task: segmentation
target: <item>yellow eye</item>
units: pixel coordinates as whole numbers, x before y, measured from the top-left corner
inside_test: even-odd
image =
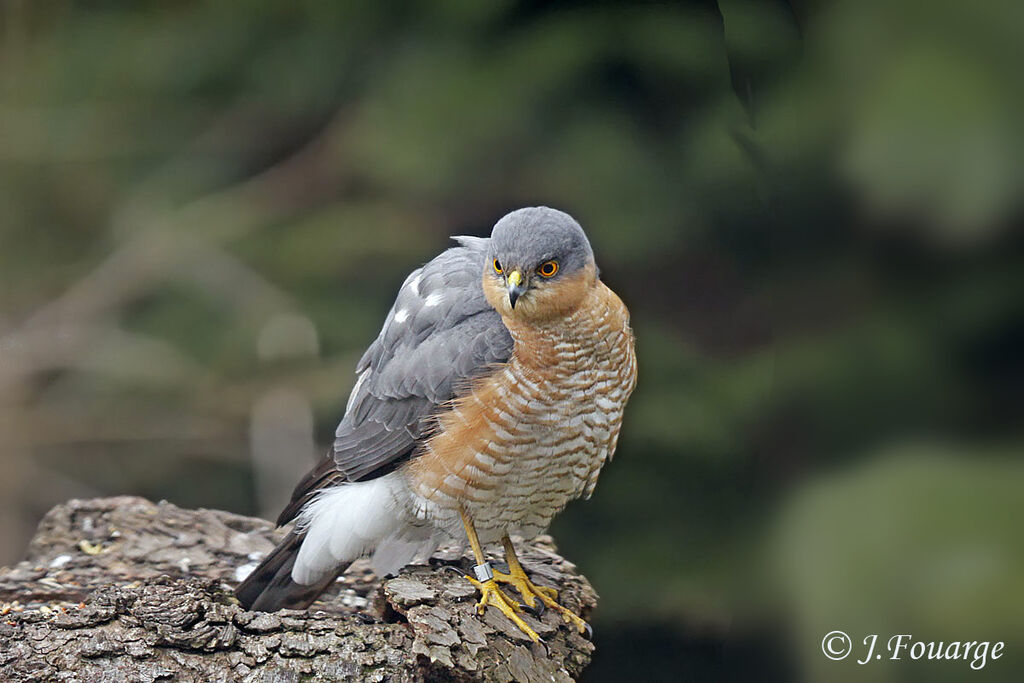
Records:
[[[503,271],[502,267],[498,259],[494,259],[493,262],[493,267],[496,273],[501,274]]]
[[[559,267],[557,261],[551,260],[540,265],[537,270],[540,275],[546,278],[553,277],[557,272]]]

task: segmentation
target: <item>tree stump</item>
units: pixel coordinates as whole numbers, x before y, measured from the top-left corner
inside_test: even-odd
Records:
[[[308,611],[250,612],[242,609],[230,591],[281,536],[269,522],[215,510],[189,510],[132,496],[72,501],[52,509],[41,522],[24,561],[12,568],[0,568],[0,681],[92,681],[136,683],[146,681],[400,681],[443,680],[474,681],[570,681],[588,664],[594,647],[553,612],[525,617],[545,641],[535,645],[493,608],[477,616],[475,589],[462,577],[474,562],[457,547],[443,547],[425,564],[406,567],[397,577],[380,580],[363,560],[356,563]],[[538,584],[557,587],[563,604],[587,617],[597,598],[586,579],[556,553],[549,537],[519,546],[524,565]]]

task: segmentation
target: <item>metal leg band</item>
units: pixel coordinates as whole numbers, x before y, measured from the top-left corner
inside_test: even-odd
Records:
[[[485,562],[481,564],[474,565],[473,570],[478,581],[485,582],[493,579],[494,574],[491,566],[489,562]]]

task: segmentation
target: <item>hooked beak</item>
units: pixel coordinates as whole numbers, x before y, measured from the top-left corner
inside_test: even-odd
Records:
[[[507,278],[507,286],[510,305],[514,309],[517,301],[527,289],[523,284],[523,278],[521,273],[517,270],[510,272]]]

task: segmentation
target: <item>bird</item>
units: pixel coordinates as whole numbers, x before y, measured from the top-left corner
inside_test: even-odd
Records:
[[[602,282],[590,242],[580,224],[568,214],[545,206],[515,210],[498,220],[488,238],[466,236],[406,277],[380,332],[357,364],[355,381],[331,449],[297,485],[277,524],[296,522],[284,538],[239,585],[234,593],[245,608],[260,611],[307,608],[355,559],[368,555],[377,576],[392,575],[418,557],[428,557],[443,541],[469,542],[475,559],[472,576],[464,576],[479,590],[478,613],[494,606],[535,642],[540,637],[520,616],[523,606],[498,585],[515,587],[528,608],[558,610],[564,621],[584,633],[590,628],[582,618],[557,602],[557,590],[533,583],[520,562],[510,536],[534,539],[571,500],[591,497],[602,468],[614,455],[626,404],[637,382],[637,361],[629,311],[620,298]],[[509,572],[496,571],[487,560],[482,546],[501,542]]]

